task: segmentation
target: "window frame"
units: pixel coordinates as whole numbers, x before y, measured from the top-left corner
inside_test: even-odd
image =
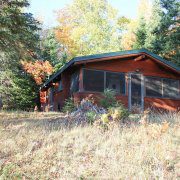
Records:
[[[126,73],[124,72],[117,72],[105,70],[92,69],[88,68],[82,68],[82,76],[83,76],[82,80],[83,88],[83,92],[96,93],[102,93],[104,92],[96,91],[88,91],[84,89],[84,71],[87,70],[95,71],[99,71],[104,73],[104,90],[107,89],[106,86],[106,76],[107,78],[106,73],[112,73],[124,75],[125,81],[124,94],[119,93],[121,92],[116,92],[116,95],[122,96],[126,96],[127,89],[126,85],[127,87],[126,78]]]
[[[144,80],[144,94],[145,96],[144,97],[154,98],[161,99],[167,99],[176,100],[180,100],[180,80],[178,79],[168,78],[156,76],[143,76],[145,77]],[[154,78],[159,78],[161,80],[162,86],[161,84],[162,92],[162,96],[155,96],[157,97],[153,96],[148,96],[146,90],[146,78],[149,78],[147,77]],[[164,96],[164,85],[163,81],[164,79],[178,81],[179,96],[177,98],[173,97],[170,97]]]

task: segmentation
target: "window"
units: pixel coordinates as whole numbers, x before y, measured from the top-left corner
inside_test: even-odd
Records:
[[[163,79],[163,93],[164,97],[171,98],[178,98],[179,96],[179,82],[178,80],[168,79]]]
[[[60,80],[59,83],[58,88],[58,92],[59,92],[63,90],[62,80]]]
[[[84,90],[86,91],[90,91],[103,92],[104,90],[104,72],[102,71],[90,70],[84,69],[83,76],[83,82]]]
[[[162,82],[161,78],[153,77],[146,77],[145,86],[146,84],[146,96],[155,97],[162,97]]]
[[[115,73],[110,72],[106,72],[106,88],[114,90],[116,93],[121,94],[125,94],[125,74]]]
[[[72,74],[71,79],[70,92],[73,93],[79,91],[79,72],[76,72]]]
[[[109,72],[98,70],[90,70],[84,69],[83,78],[83,82],[84,90],[86,91],[103,92],[106,88],[114,90],[117,94],[125,94],[125,74],[123,73],[119,73]]]
[[[170,98],[179,98],[179,80],[168,79],[166,78],[150,77],[146,77],[145,85],[146,91],[146,96],[153,97]]]

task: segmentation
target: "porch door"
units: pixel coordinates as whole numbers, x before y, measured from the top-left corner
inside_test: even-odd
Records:
[[[133,110],[134,109],[136,111],[143,111],[144,109],[144,78],[142,74],[132,73],[130,73],[129,76],[129,95],[128,93],[129,97],[129,110]]]

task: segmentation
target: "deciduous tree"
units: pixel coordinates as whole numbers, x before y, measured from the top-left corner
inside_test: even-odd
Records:
[[[56,36],[59,41],[64,44],[64,48],[68,51],[71,56],[83,55],[100,53],[121,50],[120,43],[120,34],[118,30],[118,21],[117,10],[108,4],[107,0],[74,0],[72,4],[63,9],[59,11],[59,25],[56,32]]]
[[[52,74],[53,70],[53,68],[49,62],[50,61],[39,61],[41,60],[37,61],[37,60],[34,62],[30,62],[22,61],[23,68],[27,73],[31,74],[37,84],[37,85],[41,85],[46,78],[48,76]]]

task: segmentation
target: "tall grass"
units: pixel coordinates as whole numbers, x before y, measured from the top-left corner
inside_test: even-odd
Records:
[[[12,119],[7,121],[4,117],[0,119],[0,179],[77,179],[95,178],[100,179],[178,179],[180,170],[179,155],[179,139],[180,133],[179,114],[162,114],[150,116],[150,123],[143,124],[133,123],[130,125],[117,125],[105,132],[93,126],[66,128],[67,124],[66,118],[61,114],[48,114],[36,113],[36,116],[29,115],[28,119],[23,116],[17,120],[15,113]]]

